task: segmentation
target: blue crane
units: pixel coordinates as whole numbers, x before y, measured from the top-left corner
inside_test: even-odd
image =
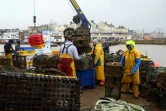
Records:
[[[86,17],[77,3],[76,0],[69,0],[73,6],[76,12],[77,12],[77,16],[75,16],[74,15],[73,20],[76,24],[80,22],[80,18],[82,22],[82,24],[81,25],[89,29],[89,27],[90,23],[88,21]]]

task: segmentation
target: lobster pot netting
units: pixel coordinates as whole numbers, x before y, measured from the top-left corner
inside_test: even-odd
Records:
[[[40,74],[35,74],[21,73],[17,74],[7,73],[1,73],[0,78],[0,109],[3,111],[54,111],[79,111],[80,109],[80,84],[79,80],[75,78],[65,77],[59,76],[61,77],[55,76],[43,76]]]
[[[46,67],[47,66],[47,62],[49,58],[49,56],[47,55],[40,55],[33,58],[33,66],[36,67]]]
[[[106,52],[105,57],[105,63],[114,62],[120,62],[120,60],[121,56],[117,55],[115,55],[107,54]]]
[[[147,72],[150,66],[150,64],[153,64],[153,61],[142,60],[139,68],[140,73],[140,77],[141,85],[145,82],[146,82],[146,80]]]
[[[153,67],[149,67],[147,73],[147,79],[148,81],[152,81],[157,82],[156,79],[157,81],[157,75],[159,75],[161,73],[166,72],[166,67],[155,67],[151,66]]]
[[[48,75],[61,76],[66,76],[66,74],[56,69],[52,68],[41,68],[39,69],[35,69],[33,72],[37,74],[43,74]]]
[[[166,91],[166,72],[162,72],[164,73],[160,73],[157,77],[158,86],[162,88]]]
[[[47,66],[51,68],[55,68],[58,69],[59,60],[59,56],[55,56],[57,55],[50,57],[47,62]]]
[[[122,67],[120,63],[121,62],[109,62],[111,63],[106,63],[105,68],[105,75],[113,76],[116,77],[120,77],[121,79],[122,73]]]
[[[82,60],[75,60],[75,66],[76,70],[85,70],[92,66],[93,64],[92,65],[92,61],[91,57],[82,57]]]
[[[164,109],[165,111],[166,105],[166,92],[164,92],[157,88],[155,88],[151,90],[150,96],[150,100],[154,102],[155,104],[156,102],[156,104],[160,109]]]
[[[113,98],[117,100],[118,99],[120,99],[121,95],[121,85],[122,75],[121,64],[119,63],[106,63],[105,70],[105,97],[109,97]]]

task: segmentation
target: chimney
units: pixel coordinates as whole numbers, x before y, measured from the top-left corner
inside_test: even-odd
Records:
[[[92,23],[94,23],[94,20],[91,20]]]
[[[104,23],[107,24],[107,22]]]

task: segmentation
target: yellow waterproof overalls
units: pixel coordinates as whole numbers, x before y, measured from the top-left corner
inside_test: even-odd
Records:
[[[58,65],[59,70],[63,72],[68,76],[76,77],[76,73],[74,61],[72,57],[68,54],[68,48],[72,45],[74,44],[71,44],[67,47],[65,47],[65,43],[64,46],[64,47],[62,51],[62,55],[61,53],[60,56],[59,67]],[[64,54],[64,49],[66,48],[66,54]]]
[[[101,45],[100,44],[96,44],[96,45],[93,50],[93,51],[88,54],[88,55],[92,55],[92,58],[94,63],[93,64],[95,65],[96,75],[96,80],[100,80],[105,81],[104,72],[104,52]]]
[[[5,57],[9,59],[10,59],[10,65],[13,66],[13,64],[12,53],[11,53],[6,54],[5,52]],[[11,51],[14,49],[10,48]]]

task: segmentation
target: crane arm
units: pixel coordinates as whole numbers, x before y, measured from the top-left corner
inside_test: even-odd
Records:
[[[86,17],[77,3],[76,0],[69,0],[73,6],[76,12],[77,12],[77,16],[80,18],[82,22],[82,26],[84,26],[89,29],[89,23]]]

